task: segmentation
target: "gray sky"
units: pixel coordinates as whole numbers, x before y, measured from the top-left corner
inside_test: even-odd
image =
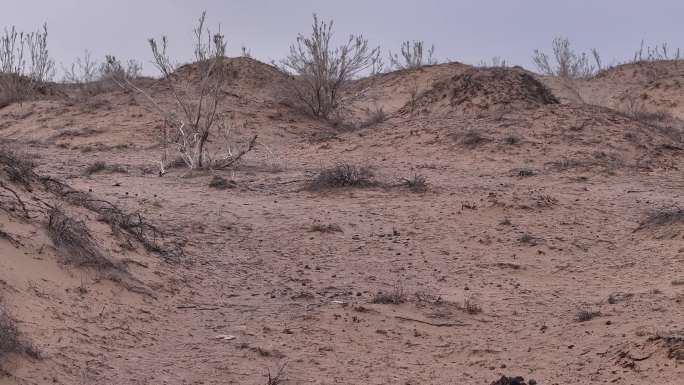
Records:
[[[312,12],[317,12],[322,19],[334,19],[336,36],[342,38],[351,33],[363,33],[372,44],[396,51],[403,40],[419,39],[436,45],[436,57],[442,60],[447,58],[473,64],[497,55],[512,63],[532,69],[531,56],[535,47],[550,51],[550,43],[554,36],[567,36],[578,51],[598,48],[606,62],[628,59],[637,50],[643,38],[648,46],[667,42],[671,48],[684,47],[684,0],[424,0],[290,0],[199,0],[195,1],[161,0],[0,0],[0,27],[15,25],[22,30],[34,30],[46,21],[49,29],[49,47],[59,69],[70,64],[88,48],[99,59],[109,52],[123,59],[134,58],[143,62],[147,73],[153,73],[146,39],[164,34],[170,38],[170,52],[179,61],[185,61],[192,56],[192,29],[202,10],[207,10],[209,26],[214,30],[219,23],[228,40],[230,54],[238,55],[243,44],[249,48],[255,58],[268,62],[286,56],[290,44],[299,32],[309,32]]]

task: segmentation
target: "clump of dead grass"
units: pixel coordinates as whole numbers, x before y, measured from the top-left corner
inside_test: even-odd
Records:
[[[406,295],[404,291],[402,283],[397,283],[391,290],[387,291],[378,291],[373,298],[371,303],[378,304],[392,304],[397,305],[406,302]]]
[[[19,333],[15,322],[9,315],[5,309],[0,304],[0,359],[6,354],[18,352],[21,350],[22,345],[19,339]]]
[[[129,172],[124,166],[117,164],[108,164],[103,161],[95,161],[86,167],[83,173],[84,175],[89,176],[94,174],[103,172],[116,173],[120,173],[125,174]]]
[[[474,297],[466,297],[463,301],[459,306],[459,308],[467,313],[472,315],[481,313],[482,312],[482,308],[477,304],[473,298]]]
[[[662,208],[651,211],[640,224],[637,230],[643,229],[647,227],[658,226],[666,226],[678,224],[684,224],[684,209],[677,207],[670,207],[668,208]]]
[[[342,228],[339,225],[335,224],[325,224],[319,223],[317,222],[312,225],[309,231],[312,232],[328,233],[343,232]]]
[[[356,165],[347,163],[341,163],[331,167],[322,169],[314,179],[309,184],[309,190],[315,190],[350,187],[368,187],[377,185],[377,182],[373,180],[373,174],[369,167]]]
[[[574,319],[575,317],[575,321],[580,322],[585,322],[589,321],[598,316],[601,314],[600,311],[596,311],[588,309],[579,309],[576,313]]]
[[[427,191],[427,179],[425,176],[418,174],[414,174],[408,178],[402,178],[401,184],[409,189],[414,192],[423,192]]]
[[[463,131],[451,134],[451,137],[455,139],[458,143],[466,147],[470,148],[474,148],[491,140],[485,136],[481,130],[477,129],[468,129]]]
[[[211,180],[209,184],[209,187],[221,190],[232,188],[234,188],[237,186],[236,182],[232,180],[228,180],[220,176],[216,175]]]
[[[104,253],[97,244],[90,231],[84,222],[76,220],[68,216],[62,209],[56,207],[49,210],[48,217],[48,234],[55,246],[59,251],[61,256],[66,263],[75,265],[81,267],[91,267],[100,270],[116,269],[118,268]]]
[[[10,181],[19,183],[27,187],[34,178],[35,176],[33,170],[35,166],[33,162],[4,145],[0,145],[0,163],[2,166]]]

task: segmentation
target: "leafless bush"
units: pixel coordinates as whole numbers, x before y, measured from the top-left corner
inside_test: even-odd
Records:
[[[106,55],[104,63],[100,64],[99,71],[99,77],[101,81],[117,79],[122,79],[135,80],[141,76],[142,68],[142,64],[136,60],[130,59],[124,63],[123,63],[113,55]]]
[[[21,102],[34,94],[45,82],[50,80],[54,74],[54,62],[49,56],[47,45],[47,25],[43,24],[42,30],[29,33],[18,32],[14,26],[4,29],[4,33],[0,37],[0,107],[13,102]]]
[[[503,68],[508,67],[507,60],[498,56],[494,56],[489,63],[487,60],[482,60],[478,63],[478,67],[489,68]]]
[[[591,64],[589,57],[585,52],[577,53],[572,48],[568,38],[558,37],[553,40],[552,46],[553,52],[553,61],[547,54],[537,50],[534,51],[533,60],[542,74],[549,75],[558,76],[565,79],[585,79],[594,75],[601,65],[600,56],[596,50],[592,51],[597,66]]]
[[[49,218],[48,223],[48,235],[60,253],[65,262],[83,267],[91,267],[102,270],[116,269],[115,264],[106,257],[91,234],[90,231],[84,222],[76,220],[68,216],[60,208],[51,208],[48,214]]]
[[[666,42],[660,45],[657,45],[653,48],[649,46],[645,47],[643,39],[639,48],[634,54],[633,63],[651,62],[669,60],[681,60],[681,50],[678,48],[672,55]]]
[[[284,372],[286,364],[281,365],[273,376],[271,373],[269,368],[267,376],[267,381],[266,385],[281,385],[285,380],[284,376]]]
[[[33,170],[35,166],[33,162],[26,157],[20,155],[15,151],[4,145],[0,145],[0,165],[2,165],[2,170],[7,174],[10,181],[22,184],[23,185],[28,188],[32,179],[35,177]]]
[[[85,49],[83,58],[80,57],[76,59],[75,63],[72,64],[70,68],[65,68],[64,82],[78,84],[85,84],[94,82],[97,79],[99,70],[99,65],[97,61],[92,58],[90,51],[86,50]]]
[[[280,69],[296,77],[291,84],[291,90],[299,102],[303,103],[310,113],[319,117],[328,118],[332,112],[339,107],[339,98],[341,89],[356,75],[374,65],[378,65],[379,48],[370,48],[367,40],[361,35],[351,35],[345,44],[333,49],[331,45],[333,22],[319,21],[317,15],[313,14],[312,32],[310,36],[299,35],[295,43],[290,48],[290,53],[287,58],[281,61]]]
[[[433,57],[435,49],[434,45],[431,45],[429,49],[425,53],[425,43],[422,41],[403,41],[401,48],[401,57],[397,54],[389,53],[389,56],[391,67],[398,70],[419,68],[425,65],[431,65],[436,64],[439,62]]]
[[[245,153],[254,147],[256,136],[250,141],[246,150],[237,154],[218,154],[212,160],[207,148],[207,144],[211,136],[217,136],[216,129],[217,123],[221,118],[218,112],[219,103],[223,100],[224,93],[222,89],[228,75],[225,58],[226,44],[222,33],[213,33],[205,27],[206,12],[203,12],[194,31],[195,39],[194,54],[196,62],[184,71],[193,73],[176,73],[176,68],[167,52],[168,42],[165,35],[159,40],[152,38],[148,40],[154,59],[154,64],[162,76],[162,80],[171,92],[175,101],[175,108],[165,109],[148,93],[136,86],[128,79],[121,76],[120,67],[112,56],[108,57],[106,72],[113,75],[118,84],[138,92],[145,96],[165,120],[165,125],[161,134],[162,138],[163,153],[160,168],[160,175],[165,174],[168,155],[168,145],[172,143],[189,169],[209,168],[223,168],[232,165]]]
[[[309,190],[317,190],[329,188],[356,187],[368,187],[376,184],[373,180],[373,174],[368,167],[342,163],[332,167],[321,170],[317,176],[309,183]]]

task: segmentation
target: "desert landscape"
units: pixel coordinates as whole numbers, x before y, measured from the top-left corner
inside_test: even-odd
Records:
[[[135,63],[112,58],[79,60],[63,82],[48,79],[45,59],[2,67],[0,82],[0,384],[626,384],[684,384],[684,175],[684,60],[664,49],[645,49],[619,65],[605,66],[556,39],[549,54],[535,53],[539,68],[525,69],[498,61],[476,65],[434,60],[428,43],[408,42],[390,57],[357,35],[339,48],[328,40],[332,25],[320,19],[294,43],[289,58],[269,64],[253,59],[246,50],[241,57],[226,57],[223,36],[209,31],[202,16],[196,28],[195,62],[176,66],[166,53],[166,39],[151,40],[156,75],[143,77]],[[47,59],[39,29],[30,41],[31,53]]]

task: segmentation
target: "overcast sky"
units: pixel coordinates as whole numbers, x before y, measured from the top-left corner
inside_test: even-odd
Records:
[[[185,61],[192,56],[192,29],[202,10],[208,11],[208,23],[214,30],[220,24],[229,44],[229,53],[236,56],[244,43],[255,58],[266,62],[286,56],[290,44],[299,32],[309,32],[312,12],[325,19],[334,19],[336,36],[342,38],[351,33],[363,33],[372,44],[396,51],[403,40],[419,39],[436,45],[436,57],[474,64],[497,55],[512,63],[533,69],[530,58],[535,47],[548,51],[553,36],[567,36],[578,51],[598,48],[606,62],[628,59],[637,50],[643,38],[648,46],[666,42],[673,49],[684,46],[684,0],[409,0],[187,0],[0,0],[0,27],[15,25],[21,30],[34,30],[44,22],[48,22],[50,51],[59,69],[70,64],[87,48],[98,58],[110,53],[124,59],[134,58],[143,62],[147,73],[153,73],[146,38],[164,35],[169,37],[171,54],[179,61]]]

